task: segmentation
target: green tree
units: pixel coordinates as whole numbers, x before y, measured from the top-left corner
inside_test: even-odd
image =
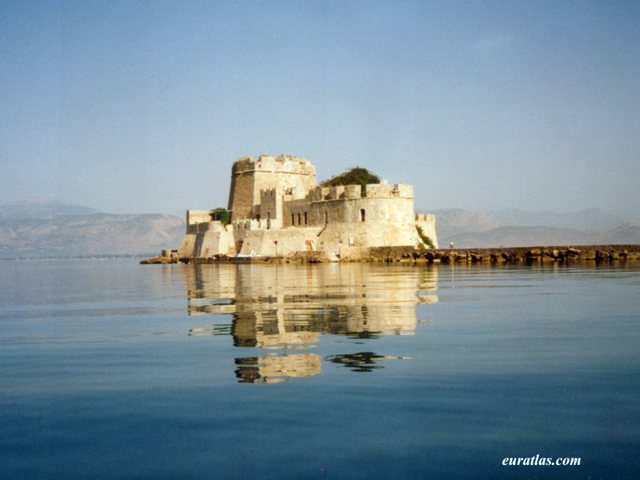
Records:
[[[224,225],[230,224],[230,214],[228,210],[224,208],[215,208],[209,212],[211,217],[212,221],[220,221]]]
[[[361,185],[363,195],[366,195],[366,184],[377,184],[381,183],[380,177],[364,168],[359,167],[355,167],[329,179],[321,183],[322,188],[323,187],[345,185]]]

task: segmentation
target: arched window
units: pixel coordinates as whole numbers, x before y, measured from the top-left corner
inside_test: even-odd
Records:
[[[307,225],[308,223],[308,219],[307,212],[304,212],[304,224]]]
[[[365,209],[360,209],[360,221],[363,222],[365,221]]]
[[[298,225],[301,225],[301,215],[299,212],[297,215],[298,223]]]
[[[291,224],[292,226],[295,225],[295,215],[293,212],[291,215]]]

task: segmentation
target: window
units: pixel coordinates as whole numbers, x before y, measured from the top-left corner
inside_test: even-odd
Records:
[[[301,225],[301,215],[299,212],[297,215],[298,223],[298,225]]]
[[[324,223],[327,224],[328,222],[328,213],[326,210],[324,213]]]
[[[365,221],[365,209],[360,209],[360,221],[363,222]]]
[[[308,223],[308,219],[307,212],[304,212],[304,224],[307,225]]]

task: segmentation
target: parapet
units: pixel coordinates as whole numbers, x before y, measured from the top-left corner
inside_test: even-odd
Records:
[[[210,222],[212,221],[211,215],[209,211],[197,210],[187,210],[186,215],[186,224],[189,225],[194,225],[194,224]]]
[[[406,198],[413,198],[413,189],[412,185],[404,184],[372,184],[366,186],[366,194],[367,198],[389,198],[393,197]]]
[[[309,196],[310,201],[314,202],[349,199],[358,199],[363,197],[362,193],[362,189],[360,185],[349,185],[345,186],[318,187],[310,191]],[[392,185],[386,184],[370,184],[366,186],[365,198],[413,198],[413,186],[405,184],[396,184]]]
[[[262,155],[256,157],[243,157],[235,161],[232,167],[232,176],[246,173],[255,172],[290,173],[308,175],[316,175],[315,166],[309,160],[299,157],[282,155],[278,156]]]

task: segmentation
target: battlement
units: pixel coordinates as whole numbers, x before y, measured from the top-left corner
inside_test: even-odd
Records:
[[[280,156],[261,155],[256,158],[249,156],[238,159],[232,166],[232,176],[256,172],[278,173],[282,173],[306,175],[316,175],[315,168],[309,160],[293,156],[280,155]]]
[[[415,218],[416,222],[435,222],[436,216],[433,214],[421,214],[419,213],[415,215]]]
[[[244,219],[242,220],[233,221],[232,225],[235,231],[248,230],[255,230],[268,229],[268,221],[263,219]]]
[[[329,187],[317,187],[309,192],[309,201],[314,202],[341,200],[350,200],[362,198],[413,198],[413,186],[405,184],[370,184],[366,186],[366,192],[363,196],[362,189],[360,185],[335,186]]]
[[[362,197],[360,185],[349,185],[347,186],[317,187],[309,192],[309,200],[313,202],[347,199],[357,199]]]
[[[263,189],[260,191],[260,195],[261,203],[263,203],[270,200],[273,201],[278,197],[284,194],[277,188],[266,188],[268,189]]]

